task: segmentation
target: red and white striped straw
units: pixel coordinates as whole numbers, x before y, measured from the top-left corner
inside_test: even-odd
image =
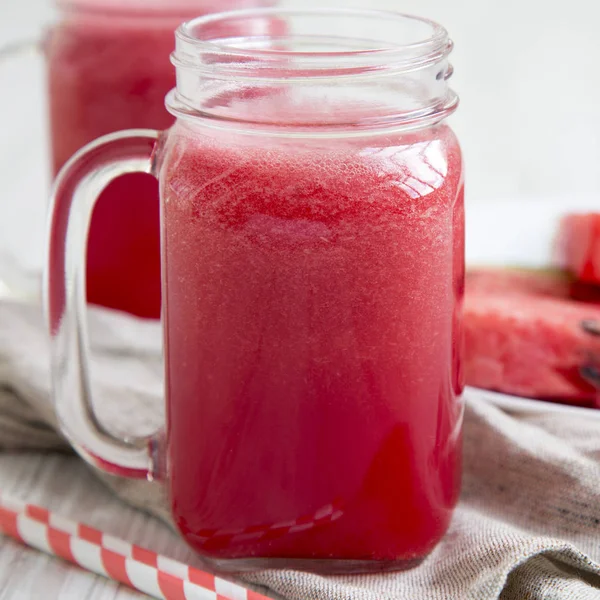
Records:
[[[93,528],[52,513],[44,508],[17,500],[0,493],[0,531],[34,548],[62,558],[87,570],[117,581],[158,599],[171,600],[269,600],[267,597],[234,583],[168,558],[120,539],[111,536]]]

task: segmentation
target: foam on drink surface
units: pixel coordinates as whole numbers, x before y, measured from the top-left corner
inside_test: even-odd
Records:
[[[458,338],[462,267],[462,167],[457,142],[448,127],[441,126],[409,134],[325,140],[252,136],[178,125],[170,137],[162,172],[163,215],[165,231],[167,358],[172,503],[179,526],[193,546],[212,557],[275,556],[394,560],[424,555],[445,531],[458,491],[460,460],[458,426],[460,420]],[[227,527],[239,531],[301,519],[327,505],[335,505],[339,518],[275,537],[250,539],[223,534]]]

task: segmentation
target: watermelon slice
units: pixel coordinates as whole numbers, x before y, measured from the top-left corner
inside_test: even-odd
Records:
[[[563,271],[558,269],[533,269],[512,267],[510,268],[471,268],[466,275],[466,282],[467,290],[471,293],[478,293],[498,295],[505,294],[522,294],[538,296],[547,296],[569,299],[573,282],[573,278]]]
[[[579,280],[584,282],[600,284],[600,213],[589,213],[587,214],[571,214],[564,217],[560,222],[555,251],[558,262]]]
[[[513,293],[522,293],[527,295],[548,296],[560,299],[568,299],[600,305],[600,287],[582,282],[566,271],[552,268],[543,269],[511,267],[513,268],[488,268],[470,269],[467,275],[467,283],[470,291],[475,292],[499,294]]]
[[[599,394],[594,384],[597,372],[596,361],[600,364],[600,304],[588,303],[572,300],[573,283],[571,278],[559,271],[542,271],[511,269],[477,269],[467,272],[464,308],[465,354],[465,377],[469,385],[526,397],[554,400],[582,406],[595,406]],[[591,300],[599,300],[590,292]]]

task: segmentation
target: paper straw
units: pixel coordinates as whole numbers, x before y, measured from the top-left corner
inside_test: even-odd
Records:
[[[99,530],[52,513],[44,508],[23,502],[0,493],[0,531],[29,546],[64,559],[85,569],[119,582],[158,599],[171,600],[269,600],[267,597],[231,582],[104,533]]]

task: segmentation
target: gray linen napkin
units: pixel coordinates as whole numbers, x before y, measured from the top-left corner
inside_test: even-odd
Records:
[[[289,600],[542,600],[600,600],[600,419],[559,414],[510,415],[480,400],[475,392],[469,394],[465,419],[465,433],[463,495],[447,536],[419,567],[403,572],[357,576],[323,576],[292,571],[263,571],[242,576],[245,581],[263,586]],[[92,375],[96,406],[101,419],[114,429],[146,434],[163,421],[162,376],[159,326],[107,310],[90,309],[89,320],[92,343]],[[39,307],[0,298],[0,449],[68,450],[68,444],[56,431],[56,423],[51,409],[47,338]],[[121,498],[168,521],[168,510],[160,486],[139,482],[133,482],[97,473]]]

